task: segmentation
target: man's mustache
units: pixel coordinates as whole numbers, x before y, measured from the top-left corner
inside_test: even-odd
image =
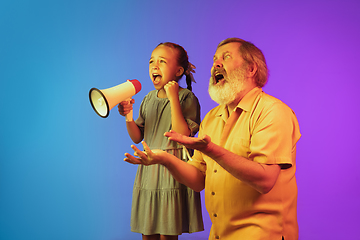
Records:
[[[215,74],[219,74],[226,75],[226,70],[222,67],[217,68],[213,69],[212,74],[212,76],[215,76]]]

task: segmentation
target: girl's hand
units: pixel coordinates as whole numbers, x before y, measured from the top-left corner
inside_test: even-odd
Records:
[[[178,95],[179,90],[179,86],[177,82],[175,81],[169,81],[164,87],[164,89],[166,93],[167,97],[170,101],[174,99],[175,98],[179,99],[179,93]]]
[[[128,153],[125,153],[126,158],[123,160],[132,164],[140,164],[147,165],[160,164],[160,154],[164,152],[165,151],[159,150],[155,150],[151,151],[150,149],[144,141],[142,141],[142,146],[143,144],[144,151],[139,150],[136,146],[132,145],[131,146],[131,147],[134,151],[134,156]]]
[[[134,98],[133,100],[132,98],[130,101],[126,100],[127,101],[123,101],[118,104],[118,110],[120,114],[120,115],[125,116],[133,110],[133,106],[132,106],[135,102]]]

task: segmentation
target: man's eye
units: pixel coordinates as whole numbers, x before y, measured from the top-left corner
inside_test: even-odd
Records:
[[[160,60],[160,63],[166,63],[166,61],[164,60]]]
[[[231,57],[230,54],[226,54],[224,57],[224,61],[226,59],[229,59]]]

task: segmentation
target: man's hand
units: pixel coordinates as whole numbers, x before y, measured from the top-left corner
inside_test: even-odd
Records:
[[[134,151],[134,156],[128,153],[125,153],[126,158],[123,160],[132,164],[138,164],[147,165],[160,164],[159,158],[157,158],[157,155],[165,151],[159,150],[155,150],[151,151],[147,144],[143,141],[142,142],[144,150],[144,151],[139,150],[136,146],[132,145],[131,146],[131,147]]]
[[[184,145],[186,147],[191,149],[195,149],[200,151],[204,151],[208,146],[209,143],[211,143],[211,138],[207,135],[205,135],[201,137],[195,138],[197,137],[188,137],[184,135],[178,133],[172,130],[171,130],[163,135],[169,138],[169,140],[177,142]]]

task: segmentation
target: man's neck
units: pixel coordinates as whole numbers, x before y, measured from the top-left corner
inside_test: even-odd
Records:
[[[243,98],[246,94],[256,87],[257,86],[252,86],[252,87],[245,89],[239,93],[237,98],[232,102],[228,104],[227,103],[228,112],[229,110],[229,115],[231,114],[238,105],[239,103]]]

